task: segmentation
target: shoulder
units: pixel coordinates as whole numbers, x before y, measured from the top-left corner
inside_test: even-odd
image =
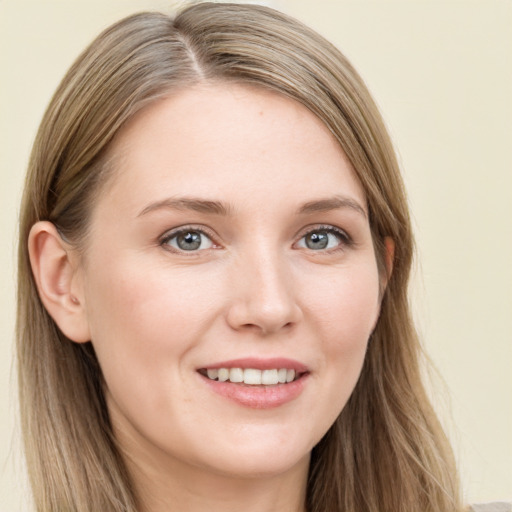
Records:
[[[469,509],[469,512],[512,512],[512,503],[502,502],[492,502],[494,503],[476,504],[472,505]]]

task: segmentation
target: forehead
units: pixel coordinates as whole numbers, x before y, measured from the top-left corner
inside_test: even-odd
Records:
[[[107,186],[108,195],[122,195],[125,202],[134,202],[133,207],[142,207],[141,202],[151,196],[153,200],[177,193],[210,197],[235,202],[244,197],[260,196],[270,201],[274,196],[278,201],[284,192],[300,201],[302,196],[324,195],[335,187],[348,191],[364,204],[364,192],[344,152],[323,122],[298,102],[271,91],[249,86],[230,84],[203,84],[175,92],[143,109],[119,132],[110,150],[114,170]]]

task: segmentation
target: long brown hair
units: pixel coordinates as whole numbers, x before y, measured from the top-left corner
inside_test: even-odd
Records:
[[[108,28],[80,55],[59,86],[43,118],[31,155],[22,206],[20,228],[17,326],[20,403],[26,456],[37,510],[46,512],[137,511],[137,499],[113,436],[104,397],[102,375],[91,344],[73,344],[59,330],[40,302],[30,267],[27,246],[29,228],[40,219],[52,221],[67,240],[79,247],[86,245],[88,222],[95,196],[110,169],[105,154],[116,132],[140,109],[171,91],[204,81],[235,82],[267,88],[301,102],[325,123],[346,153],[365,189],[372,233],[380,271],[385,272],[383,243],[386,236],[395,240],[394,268],[382,298],[381,316],[370,341],[362,373],[351,398],[330,430],[313,450],[307,492],[308,512],[451,512],[460,510],[456,472],[449,446],[426,395],[420,376],[420,348],[409,310],[407,291],[413,252],[413,240],[405,193],[394,151],[380,115],[364,83],[346,58],[326,40],[300,23],[272,9],[253,5],[199,3],[183,10],[175,18],[159,13],[141,13],[127,18]]]

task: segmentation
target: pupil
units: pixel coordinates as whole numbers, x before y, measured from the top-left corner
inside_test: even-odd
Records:
[[[180,248],[184,250],[194,250],[199,248],[201,244],[201,237],[199,233],[195,232],[188,232],[178,236],[177,243]]]
[[[313,249],[322,249],[328,246],[328,234],[325,232],[317,232],[309,235],[306,239],[306,244],[308,248]]]

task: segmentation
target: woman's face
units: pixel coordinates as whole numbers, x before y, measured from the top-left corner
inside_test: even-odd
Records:
[[[115,170],[93,208],[89,243],[81,268],[82,296],[91,338],[104,374],[107,400],[114,429],[126,454],[136,463],[238,475],[274,475],[308,466],[309,453],[342,411],[359,377],[369,337],[379,315],[379,276],[369,227],[365,195],[342,150],[324,125],[302,105],[277,94],[243,86],[222,84],[196,87],[177,93],[146,108],[120,133],[112,148]]]

